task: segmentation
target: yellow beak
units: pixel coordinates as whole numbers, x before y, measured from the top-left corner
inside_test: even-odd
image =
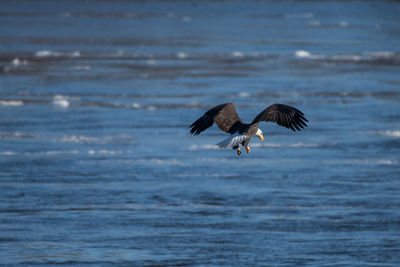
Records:
[[[263,135],[261,135],[263,134],[259,135],[260,140],[263,141],[264,139]]]

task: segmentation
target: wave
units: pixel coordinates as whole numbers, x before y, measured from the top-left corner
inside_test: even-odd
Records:
[[[68,143],[87,144],[106,144],[114,142],[129,142],[132,140],[132,136],[124,134],[118,134],[120,135],[107,136],[95,137],[91,136],[79,135],[66,135],[62,137],[57,139],[56,141]]]
[[[398,165],[398,161],[394,160],[386,159],[380,159],[376,160],[376,163],[383,165]]]
[[[369,159],[362,159],[348,160],[347,164],[348,163],[354,164],[369,164],[386,165],[398,165],[399,163],[399,161],[391,159],[383,158],[371,158]]]
[[[97,138],[84,136],[78,135],[73,135],[69,136],[65,136],[60,139],[61,142],[79,143],[91,144],[94,143],[99,143],[99,139]]]
[[[185,94],[181,95],[177,94],[165,95],[166,94],[154,95],[146,95],[136,94],[128,95],[98,94],[94,95],[82,93],[83,94],[72,94],[67,96],[63,95],[35,94],[23,94],[23,100],[16,99],[10,100],[0,100],[0,106],[14,106],[16,107],[28,104],[33,105],[48,105],[48,104],[64,108],[70,107],[72,102],[76,104],[75,105],[83,107],[89,107],[133,109],[141,109],[149,111],[176,109],[195,108],[199,108],[203,109],[213,107],[204,103],[190,102],[186,103],[182,101],[182,103],[155,103],[143,104],[138,101],[131,101],[134,99],[150,99],[152,100],[161,99],[160,102],[167,98],[192,99],[190,98],[206,96],[206,94]],[[241,93],[239,97],[247,97],[252,96],[248,93]],[[90,101],[94,97],[100,99],[104,99],[104,101]],[[17,95],[11,94],[5,94],[6,97],[14,97]],[[87,97],[87,101],[79,101],[83,97]],[[229,98],[235,94],[228,94]],[[130,99],[132,100],[127,103],[125,101]],[[17,97],[21,97],[19,94]],[[221,95],[223,98],[225,95]]]
[[[374,132],[376,133],[383,136],[396,137],[400,137],[400,130],[387,130],[383,131],[378,131]]]
[[[34,53],[35,57],[41,58],[46,57],[69,57],[74,58],[82,56],[80,51],[64,52],[48,50],[41,50]]]
[[[342,27],[344,28],[349,26],[349,22],[345,21],[340,21],[336,23],[321,23],[320,21],[316,20],[312,20],[307,23],[307,26],[314,27]]]
[[[189,151],[196,151],[206,149],[218,149],[218,146],[216,145],[207,144],[205,145],[197,145],[193,144],[195,145],[190,145],[188,148]]]
[[[10,63],[2,68],[5,73],[14,72],[16,72],[22,69],[25,70],[26,70],[26,66],[28,65],[28,60],[26,59],[20,59],[19,57],[15,57]]]
[[[141,105],[140,104],[135,102],[136,103],[134,103],[130,106],[135,109],[137,109],[141,108]]]
[[[305,19],[309,18],[313,18],[314,16],[314,14],[309,12],[307,13],[303,13],[289,14],[285,14],[285,18],[305,18]]]
[[[176,55],[176,57],[180,59],[183,59],[187,58],[188,55],[186,53],[182,52],[178,52]]]
[[[209,76],[217,75],[238,76],[247,76],[263,70],[259,63],[263,63],[273,64],[275,60],[281,61],[291,61],[294,59],[301,61],[305,59],[307,63],[328,64],[344,64],[348,63],[357,64],[400,65],[400,53],[392,51],[361,51],[353,53],[340,53],[336,52],[328,53],[307,50],[299,47],[291,53],[287,54],[241,51],[237,51],[218,53],[189,53],[180,51],[172,53],[144,53],[120,50],[112,51],[68,51],[40,50],[32,54],[20,55],[22,54],[8,55],[3,55],[4,59],[11,63],[2,69],[6,71],[38,72],[42,68],[36,68],[37,64],[45,64],[47,60],[53,64],[55,60],[75,58],[79,60],[86,60],[74,65],[69,69],[80,71],[87,71],[93,69],[87,62],[94,60],[106,60],[103,64],[107,64],[109,60],[120,60],[122,61],[112,62],[114,68],[139,69],[143,69],[143,64],[145,64],[145,72],[141,73],[143,78],[150,78],[156,75],[175,75],[174,72],[183,73],[197,77],[198,75]],[[190,68],[199,68],[199,63],[209,66],[211,63],[216,69],[212,72],[208,71],[200,72],[185,72]],[[179,62],[172,68],[169,64],[175,61],[185,61],[184,66]],[[230,69],[223,68],[225,64],[230,64]],[[128,64],[126,60],[132,60]],[[317,25],[318,22],[311,22]]]
[[[6,151],[0,151],[0,155],[9,156],[23,156],[42,155],[64,155],[77,154],[98,155],[109,155],[111,156],[121,154],[123,153],[123,151],[117,150],[111,150],[101,149],[99,150],[89,150],[85,151],[71,150],[58,150],[40,151],[28,152]]]
[[[174,158],[172,159],[151,158],[150,158],[147,158],[143,159],[139,159],[134,161],[134,162],[142,164],[159,165],[166,165],[179,166],[183,166],[184,164],[179,160]]]
[[[320,144],[312,143],[295,143],[291,144],[273,143],[255,143],[250,145],[250,146],[255,147],[276,148],[306,148],[321,147],[321,145]]]
[[[99,154],[102,155],[112,155],[121,154],[122,152],[123,151],[111,150],[101,149],[103,150],[88,150],[87,153],[91,155]]]
[[[392,51],[366,51],[357,53],[345,54],[327,54],[321,53],[317,54],[306,50],[296,50],[293,55],[299,60],[303,59],[320,61],[328,63],[354,63],[365,64],[388,65],[400,65],[400,54]]]
[[[0,132],[0,139],[12,138],[21,139],[34,138],[34,136],[29,134],[17,132]]]
[[[0,155],[9,156],[17,155],[18,153],[17,152],[9,151],[0,151]]]
[[[47,151],[43,153],[47,155],[52,155],[67,154],[79,154],[79,151],[78,150],[66,151],[60,151],[54,150],[56,151]]]
[[[72,69],[74,70],[81,71],[86,71],[91,70],[91,66],[87,65],[78,65],[76,67],[75,65]]]
[[[23,106],[24,104],[24,102],[20,100],[0,100],[0,105],[3,106]]]
[[[110,51],[85,51],[84,53],[80,51],[63,51],[42,50],[34,52],[33,56],[25,55],[27,59],[19,62],[29,62],[29,60],[37,61],[38,57],[43,60],[47,58],[51,60],[54,58],[73,58],[96,59],[129,59],[150,65],[158,65],[159,62],[165,61],[189,59],[199,61],[215,61],[219,63],[244,62],[253,60],[277,58],[281,55],[276,54],[253,52],[236,51],[224,53],[189,53],[180,51],[175,53],[142,53],[122,50]],[[129,63],[128,67],[133,67]],[[16,54],[14,57],[18,57]]]
[[[299,58],[311,58],[312,54],[308,51],[304,50],[299,50],[295,51],[295,56]]]
[[[295,143],[291,144],[275,143],[251,143],[250,146],[256,148],[256,147],[267,148],[306,148],[321,147],[321,145],[320,144],[312,143]],[[209,144],[203,145],[199,145],[193,144],[195,145],[190,145],[187,149],[190,151],[207,150],[214,149],[218,149],[218,146]]]
[[[17,67],[23,65],[27,65],[28,63],[29,62],[25,59],[26,60],[21,60],[18,58],[14,58],[11,63],[13,66]]]
[[[69,107],[70,104],[66,97],[61,95],[57,95],[55,96],[54,97],[53,104],[57,106],[65,108]]]
[[[73,154],[77,154],[81,153],[77,150],[66,151],[58,150],[51,150],[49,151],[45,151],[29,152],[25,152],[7,151],[0,151],[0,155],[9,156],[23,156],[42,155],[62,155]]]

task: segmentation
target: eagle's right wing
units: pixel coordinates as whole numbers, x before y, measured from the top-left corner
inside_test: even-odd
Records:
[[[256,116],[253,120],[251,124],[257,123],[261,121],[274,122],[281,126],[288,128],[294,131],[298,130],[299,132],[303,128],[307,126],[306,122],[308,122],[303,113],[299,110],[291,106],[283,104],[276,104],[271,105]]]
[[[196,135],[200,134],[203,131],[212,126],[214,121],[218,127],[223,131],[232,134],[240,130],[244,126],[234,107],[233,103],[224,103],[226,104],[221,104],[209,110],[200,118],[190,125],[191,130],[190,131],[191,134]]]

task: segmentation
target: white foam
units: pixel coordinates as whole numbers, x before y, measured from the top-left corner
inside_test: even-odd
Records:
[[[65,52],[61,52],[48,50],[39,50],[41,51],[37,51],[35,54],[36,57],[58,57],[62,56],[69,57],[80,57],[81,55],[80,51]]]
[[[295,56],[299,58],[309,58],[313,55],[311,53],[305,50],[299,50],[295,51]]]
[[[154,163],[158,165],[183,165],[179,160],[175,159],[166,160],[158,159],[152,159],[150,160],[153,164]]]
[[[15,132],[14,135],[16,137],[21,138],[34,137],[31,135],[18,132]]]
[[[35,54],[36,57],[46,57],[54,55],[55,52],[47,50],[40,50],[42,51],[37,51]]]
[[[335,60],[346,60],[355,61],[359,61],[361,60],[361,56],[354,54],[347,54],[343,55],[336,55],[332,57]]]
[[[241,97],[245,98],[250,96],[251,95],[247,92],[242,92],[238,95]]]
[[[146,61],[146,64],[151,65],[153,65],[157,62],[153,59],[150,59]]]
[[[53,104],[57,106],[62,107],[64,108],[69,107],[70,104],[69,101],[66,99],[67,98],[61,95],[57,95],[55,96],[54,97]]]
[[[69,18],[70,16],[71,18],[71,13],[65,12],[66,13],[61,13],[60,16]]]
[[[104,149],[102,150],[89,150],[86,152],[90,155],[100,154],[101,155],[113,155],[120,154],[123,152],[114,150],[108,150]]]
[[[348,22],[344,21],[340,21],[339,24],[339,26],[343,27],[347,27],[348,26]]]
[[[392,57],[396,54],[394,52],[390,51],[376,51],[372,52],[365,52],[364,54],[368,56],[382,58],[387,58]]]
[[[114,56],[112,57],[121,57],[125,55],[125,51],[120,49],[121,50],[118,50],[110,55]]]
[[[11,64],[16,67],[20,66],[21,65],[27,65],[28,63],[28,61],[26,60],[21,60],[18,58],[16,58],[12,60]]]
[[[236,51],[232,53],[232,56],[237,57],[244,57],[245,54],[244,53],[239,51]]]
[[[15,155],[18,153],[11,151],[2,151],[1,150],[0,155],[4,155],[8,156],[11,155]]]
[[[149,105],[146,109],[150,111],[154,111],[157,110],[157,107],[152,105],[150,107]]]
[[[35,155],[54,155],[73,154],[77,154],[81,153],[77,150],[64,151],[60,150],[49,150],[51,151],[46,151],[28,152],[23,152],[5,151],[0,151],[0,155],[10,156],[15,155],[22,155],[26,156]]]
[[[35,136],[27,134],[26,133],[14,132],[13,132],[0,132],[0,139],[5,138],[32,138]]]
[[[91,66],[87,65],[78,65],[72,68],[75,70],[78,70],[87,71],[91,69]]]
[[[320,21],[314,20],[316,21],[312,21],[308,22],[307,26],[308,24],[308,26],[317,27],[321,25]]]
[[[64,55],[71,57],[80,57],[81,55],[80,51],[72,51],[74,52],[64,53]]]
[[[358,159],[348,160],[347,163],[367,164],[372,164],[389,165],[395,165],[399,164],[399,162],[395,160],[391,159],[384,159],[374,158],[371,158],[367,159]]]
[[[385,136],[394,137],[400,137],[400,130],[387,130],[385,131],[378,131],[378,134]]]
[[[265,148],[308,148],[319,147],[322,145],[315,143],[300,143],[302,142],[289,144],[278,143],[274,143],[258,142],[256,143],[250,143],[250,147],[253,147],[258,148],[256,147]],[[218,149],[218,145],[212,145],[208,144],[204,145],[198,145],[194,144],[190,146],[189,145],[188,150],[192,151],[205,150],[214,149]]]
[[[183,166],[184,164],[179,160],[174,158],[170,159],[152,158],[148,158],[150,159],[141,159],[135,160],[135,163],[145,164],[156,165],[166,165],[179,166]]]
[[[176,58],[183,59],[187,58],[187,54],[183,52],[179,52],[179,54],[178,52],[176,56],[178,57]]]
[[[0,100],[0,105],[5,106],[23,106],[24,104],[24,102],[19,100]]]
[[[394,160],[384,159],[381,159],[377,160],[378,165],[379,164],[386,165],[397,165],[398,163],[398,162]]]
[[[135,109],[137,109],[141,108],[141,105],[138,103],[136,102],[132,104],[131,107]]]
[[[81,143],[98,143],[99,141],[99,139],[98,138],[90,137],[79,135],[74,135],[70,136],[65,136],[60,139],[60,141],[64,142]]]
[[[121,153],[120,151],[110,150],[99,150],[98,152],[99,154],[112,155],[120,154]]]
[[[284,16],[287,18],[313,18],[314,16],[314,14],[312,13],[301,13],[297,14],[288,14]]]
[[[320,145],[313,143],[296,143],[292,144],[289,144],[288,147],[296,148],[303,147],[319,147]]]
[[[73,151],[46,151],[45,154],[48,155],[53,155],[68,154],[79,154],[79,151],[75,150],[71,150]]]
[[[317,147],[321,146],[319,144],[311,143],[295,143],[291,144],[273,143],[267,143],[261,142],[263,143],[257,143],[251,144],[252,147],[256,147],[275,148],[280,148],[284,147],[291,148],[304,148],[313,147]]]

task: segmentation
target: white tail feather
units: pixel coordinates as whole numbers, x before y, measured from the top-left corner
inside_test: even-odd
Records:
[[[247,135],[243,135],[235,134],[236,135],[232,135],[219,143],[216,145],[220,148],[231,148],[240,144],[248,138],[248,136]]]

